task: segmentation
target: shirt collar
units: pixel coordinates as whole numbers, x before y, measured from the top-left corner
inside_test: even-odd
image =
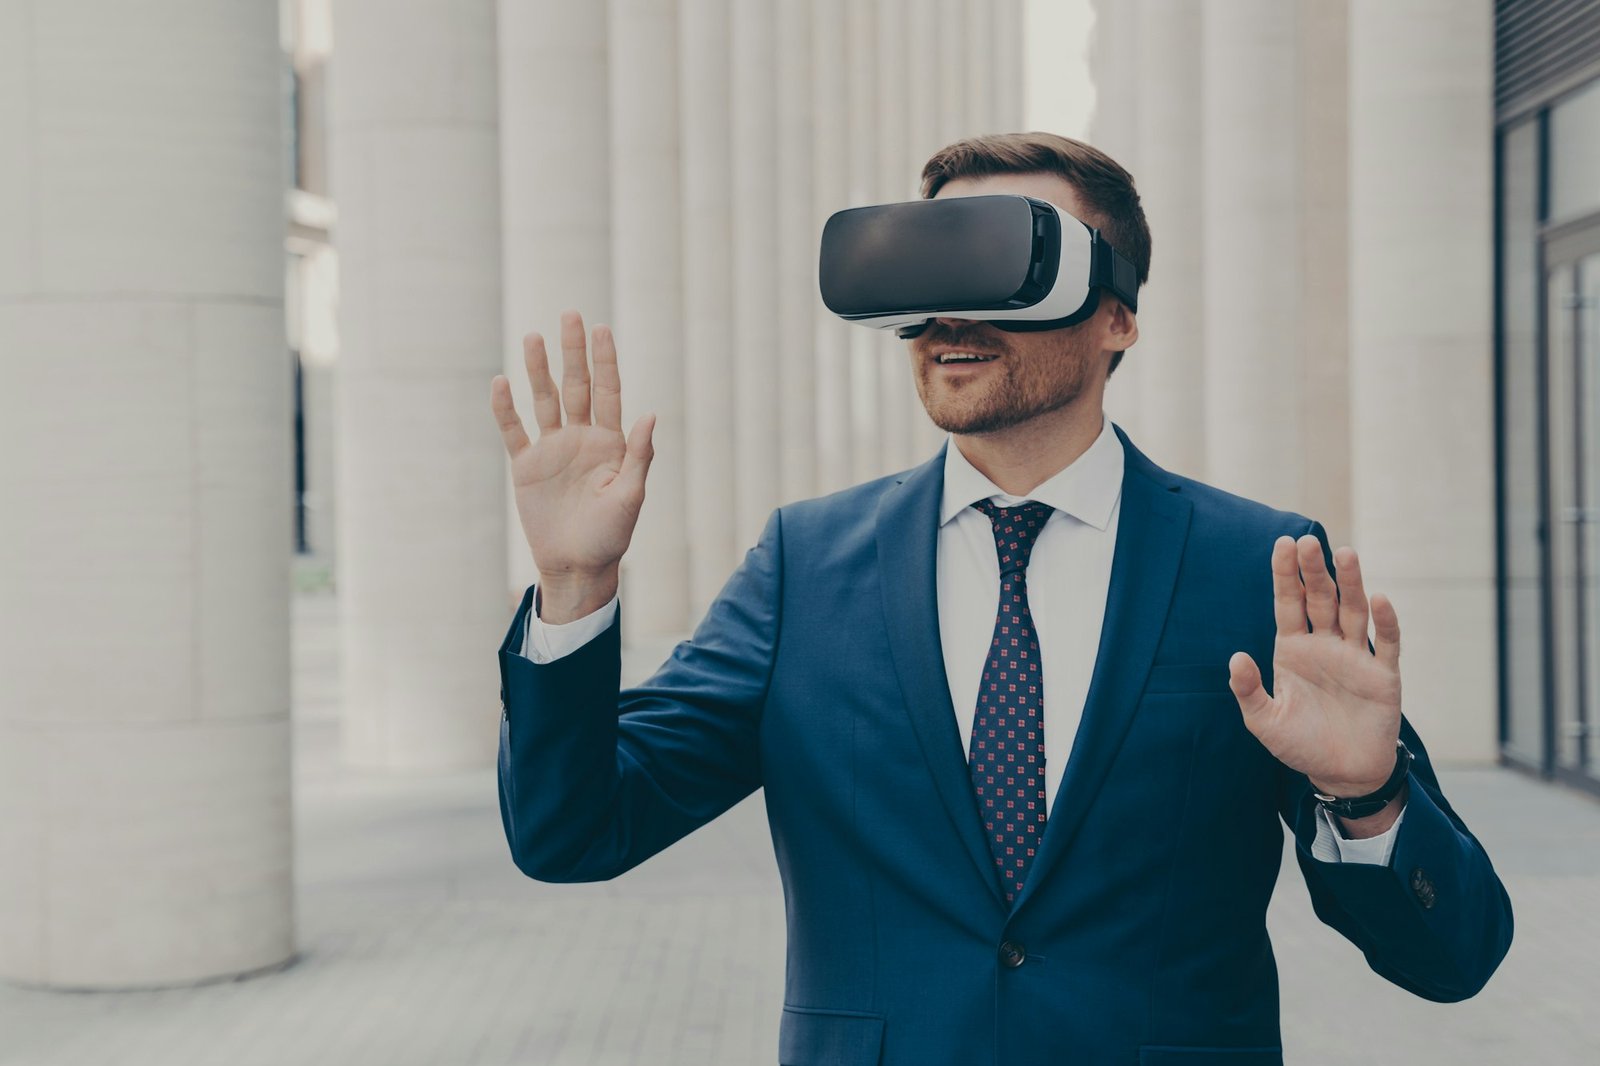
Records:
[[[1026,500],[1034,500],[1066,513],[1101,531],[1107,529],[1120,492],[1124,468],[1124,453],[1108,419],[1103,416],[1101,433],[1086,451],[1065,468],[1038,486],[1025,497],[1011,496],[996,486],[965,458],[953,437],[947,442],[940,516],[941,527],[975,502],[991,498],[1000,506],[1015,506]]]

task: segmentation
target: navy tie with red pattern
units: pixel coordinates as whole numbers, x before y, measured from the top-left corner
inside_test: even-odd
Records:
[[[980,685],[969,748],[969,767],[979,806],[1008,904],[1021,892],[1047,816],[1044,782],[1045,755],[1042,687],[1038,640],[1027,599],[1026,568],[1035,540],[1054,508],[1034,501],[1006,509],[986,500],[972,505],[991,519],[1000,566],[1000,595],[993,638]]]

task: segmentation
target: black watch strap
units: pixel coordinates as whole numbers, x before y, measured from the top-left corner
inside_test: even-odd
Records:
[[[1402,741],[1396,740],[1397,755],[1396,764],[1388,780],[1377,790],[1364,796],[1343,799],[1313,791],[1313,795],[1323,807],[1333,814],[1346,819],[1359,819],[1378,813],[1399,793],[1407,778],[1414,757]]]

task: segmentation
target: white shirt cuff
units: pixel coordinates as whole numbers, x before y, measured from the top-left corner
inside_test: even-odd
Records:
[[[1389,863],[1396,837],[1405,813],[1403,807],[1388,831],[1377,836],[1363,839],[1347,839],[1334,823],[1334,816],[1319,804],[1316,809],[1317,822],[1316,833],[1311,849],[1314,858],[1324,862],[1337,863],[1359,863],[1385,865]]]
[[[568,623],[556,624],[543,622],[530,607],[521,655],[536,663],[545,664],[574,652],[607,630],[611,624],[618,608],[618,594],[614,593],[607,604],[588,615]]]

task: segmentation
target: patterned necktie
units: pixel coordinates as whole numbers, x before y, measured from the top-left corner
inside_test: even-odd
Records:
[[[1026,568],[1035,540],[1054,508],[1034,501],[1004,509],[987,500],[972,505],[991,519],[1000,565],[1000,596],[993,638],[980,685],[969,750],[969,767],[980,809],[1008,904],[1020,894],[1047,816],[1044,783],[1045,756],[1042,688],[1038,640],[1029,609],[1025,580]]]

